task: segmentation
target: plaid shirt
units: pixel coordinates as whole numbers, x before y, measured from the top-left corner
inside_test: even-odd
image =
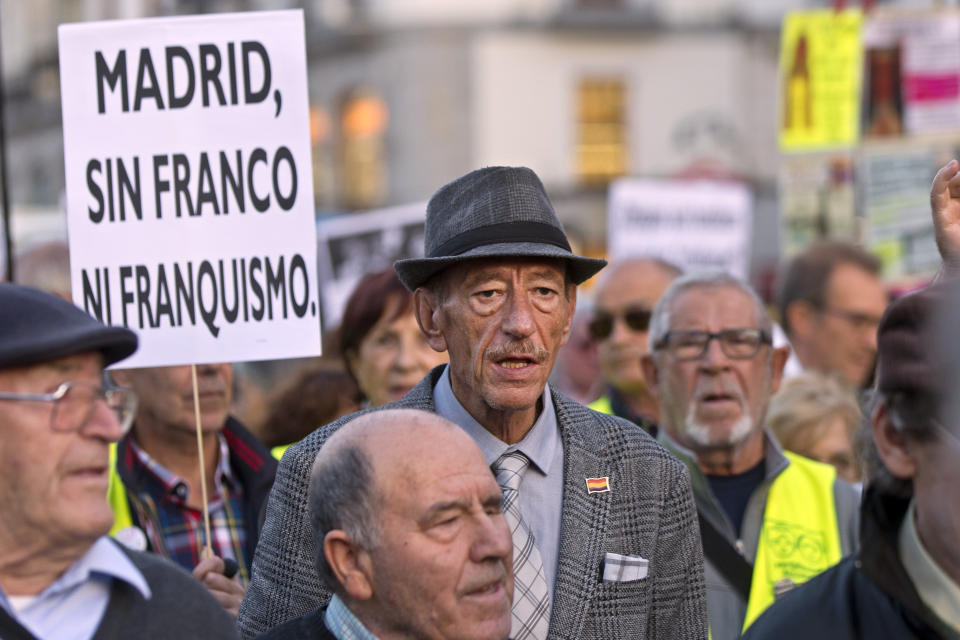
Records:
[[[145,490],[134,503],[134,508],[151,512],[139,514],[152,547],[157,550],[164,550],[167,556],[182,567],[191,570],[200,562],[205,536],[203,511],[187,506],[189,491],[184,480],[161,465],[131,439],[129,445],[134,454],[134,465],[147,469]],[[246,534],[243,505],[243,488],[230,469],[228,446],[223,436],[219,435],[219,461],[215,474],[215,486],[208,502],[210,516],[211,546],[216,556],[236,560],[239,566],[238,575],[244,588],[249,580],[248,568],[251,559],[245,556]]]

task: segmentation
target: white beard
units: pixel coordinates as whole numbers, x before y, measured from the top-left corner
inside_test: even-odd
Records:
[[[726,436],[716,438],[712,436],[710,427],[699,423],[695,417],[695,405],[691,404],[684,425],[685,435],[700,447],[713,449],[732,447],[746,440],[752,431],[753,421],[749,413],[743,413]]]

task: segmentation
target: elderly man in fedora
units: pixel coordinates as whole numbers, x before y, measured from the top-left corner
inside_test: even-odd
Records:
[[[449,351],[450,364],[435,368],[399,402],[386,406],[416,408],[438,413],[464,429],[479,446],[504,493],[503,512],[513,532],[515,589],[511,637],[516,640],[554,638],[703,638],[707,636],[702,555],[688,471],[638,426],[619,418],[592,411],[549,388],[546,383],[559,348],[567,339],[576,302],[576,286],[595,274],[606,263],[573,254],[539,178],[528,168],[492,167],[474,171],[442,187],[428,203],[424,258],[403,260],[394,265],[402,281],[415,295],[415,310],[422,331],[433,349]],[[344,418],[314,432],[284,456],[270,497],[251,582],[240,612],[241,632],[249,637],[316,608],[331,597],[312,569],[316,547],[306,515],[309,470],[322,443],[349,418]],[[420,536],[442,535],[423,523]]]
[[[0,639],[13,640],[88,638],[95,640],[118,638],[237,638],[233,621],[201,584],[171,563],[154,555],[126,550],[106,536],[115,518],[107,501],[109,445],[119,439],[132,422],[137,397],[127,388],[103,388],[103,368],[131,355],[137,347],[137,335],[122,327],[106,327],[64,299],[28,287],[0,282],[0,540]]]

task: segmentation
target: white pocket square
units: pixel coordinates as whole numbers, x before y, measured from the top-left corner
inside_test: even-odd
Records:
[[[638,555],[624,555],[608,552],[605,555],[603,570],[603,582],[628,582],[640,580],[647,576],[648,568],[648,560]]]

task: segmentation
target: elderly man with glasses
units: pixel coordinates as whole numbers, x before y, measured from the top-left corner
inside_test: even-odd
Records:
[[[604,394],[588,406],[592,409],[624,418],[637,424],[655,436],[660,413],[657,400],[650,392],[639,363],[648,350],[648,328],[653,307],[672,281],[682,273],[678,268],[662,260],[642,257],[632,257],[614,261],[601,276],[596,288],[594,313],[588,329],[597,346],[597,353],[603,374],[605,386]]]
[[[661,413],[661,439],[687,466],[691,474],[704,548],[708,614],[714,640],[732,640],[779,596],[832,565],[854,550],[858,527],[858,494],[849,484],[837,478],[834,468],[784,451],[764,426],[767,403],[779,385],[788,349],[772,347],[771,322],[759,297],[748,285],[723,272],[707,272],[680,277],[667,289],[653,311],[649,333],[651,352],[643,358],[644,373],[652,391],[659,397]]]
[[[237,633],[230,618],[200,584],[169,563],[154,556],[127,551],[105,536],[115,518],[106,500],[109,444],[119,439],[130,426],[136,407],[136,396],[128,389],[103,387],[103,368],[132,354],[137,348],[137,337],[125,328],[105,327],[63,299],[26,287],[0,282],[0,469],[0,635],[5,640],[78,638],[169,637],[235,638]]]

